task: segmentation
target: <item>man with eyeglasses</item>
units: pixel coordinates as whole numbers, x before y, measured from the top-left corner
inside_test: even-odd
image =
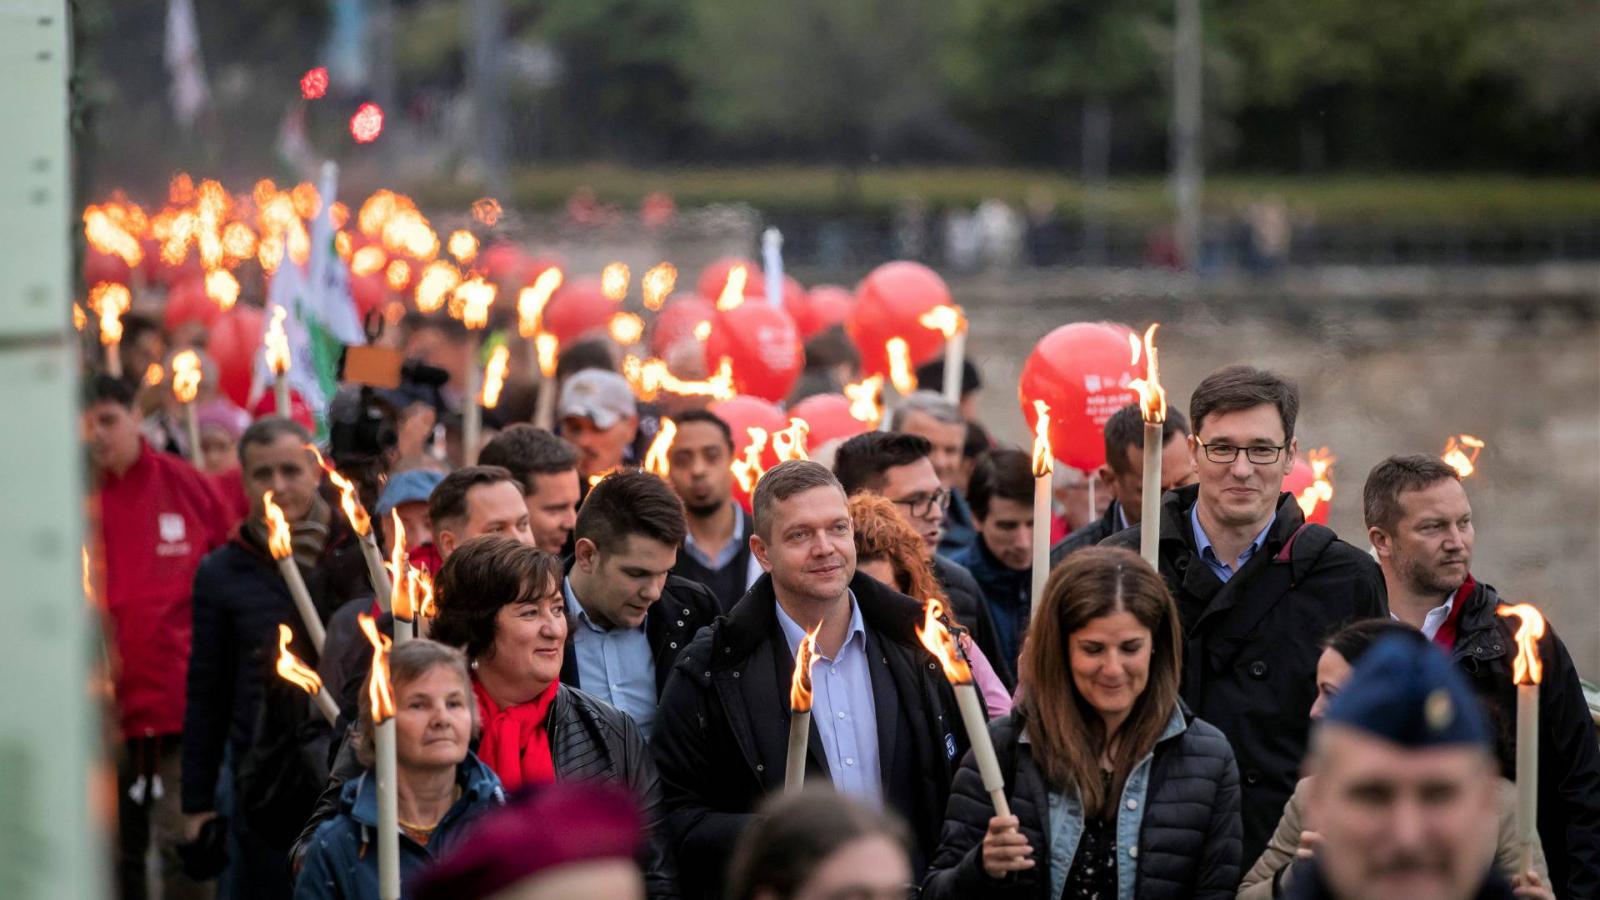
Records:
[[[862,491],[872,491],[892,501],[903,518],[920,534],[930,556],[935,576],[944,588],[958,621],[971,630],[972,636],[1009,690],[1013,685],[1009,657],[1002,655],[994,621],[977,581],[965,567],[937,554],[951,495],[941,484],[931,460],[931,443],[919,435],[890,432],[868,432],[841,443],[835,455],[834,472],[849,497]]]
[[[1194,390],[1189,407],[1194,432],[1188,439],[1199,483],[1174,489],[1162,500],[1158,565],[1179,606],[1185,638],[1182,695],[1192,712],[1221,729],[1234,748],[1241,777],[1244,859],[1258,858],[1295,786],[1306,749],[1320,643],[1338,626],[1353,620],[1388,615],[1381,571],[1367,554],[1343,542],[1327,527],[1307,523],[1294,495],[1281,491],[1298,447],[1293,433],[1299,404],[1297,388],[1270,372],[1236,365],[1213,372]],[[1106,539],[1108,544],[1138,549],[1142,523]]]

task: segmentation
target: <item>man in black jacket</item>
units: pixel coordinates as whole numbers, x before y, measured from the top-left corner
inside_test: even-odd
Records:
[[[688,410],[675,418],[676,431],[667,455],[669,483],[682,501],[687,514],[687,528],[673,573],[706,586],[714,594],[723,612],[730,610],[762,573],[748,546],[753,524],[733,498],[731,465],[734,446],[731,429],[723,419],[706,410]]]
[[[922,436],[889,432],[870,432],[851,438],[839,446],[835,456],[834,473],[849,496],[869,490],[891,500],[904,518],[922,537],[932,561],[934,574],[946,591],[957,620],[971,630],[971,635],[1008,689],[1014,687],[1011,658],[1001,650],[1000,633],[979,585],[967,568],[937,553],[943,533],[945,511],[952,496],[942,485],[931,461],[931,443]]]
[[[1456,470],[1435,457],[1416,455],[1390,457],[1371,470],[1364,489],[1364,517],[1386,581],[1391,611],[1451,654],[1487,711],[1502,775],[1515,779],[1517,689],[1512,678],[1518,618],[1499,615],[1507,605],[1489,585],[1477,583],[1469,573],[1475,540],[1471,506]],[[1600,750],[1578,675],[1568,650],[1549,625],[1536,645],[1543,668],[1539,694],[1539,831],[1556,894],[1562,897],[1600,897]]]
[[[680,500],[658,476],[636,471],[622,471],[606,477],[588,492],[576,522],[575,555],[566,562],[563,585],[569,624],[561,681],[603,699],[630,715],[648,740],[657,717],[657,701],[675,660],[701,627],[710,624],[720,611],[715,599],[704,586],[669,574],[685,532],[684,511]]]
[[[1051,548],[1050,559],[1052,568],[1076,550],[1096,545],[1109,536],[1139,523],[1142,514],[1143,478],[1143,418],[1141,405],[1132,404],[1119,410],[1108,419],[1103,430],[1106,460],[1098,472],[1101,482],[1108,486],[1112,501],[1102,516],[1065,536]],[[1187,442],[1190,431],[1187,419],[1177,410],[1169,409],[1163,427],[1162,470],[1162,492],[1194,482],[1194,461]]]
[[[1337,539],[1331,529],[1307,523],[1293,495],[1281,492],[1282,481],[1293,466],[1298,395],[1294,387],[1271,373],[1237,365],[1212,373],[1194,390],[1189,410],[1196,431],[1189,441],[1200,483],[1169,492],[1162,501],[1158,565],[1179,606],[1185,637],[1182,696],[1196,715],[1218,727],[1234,747],[1242,780],[1243,860],[1259,857],[1297,781],[1305,751],[1321,641],[1337,627],[1354,619],[1387,615],[1381,573],[1368,555]],[[1143,522],[1108,539],[1107,543],[1138,550]]]
[[[814,703],[806,776],[900,813],[915,829],[914,869],[919,873],[935,849],[953,770],[967,747],[950,686],[914,633],[923,616],[922,605],[856,572],[852,527],[844,492],[827,469],[811,461],[790,461],[771,469],[759,482],[754,499],[755,553],[767,572],[729,614],[700,632],[679,660],[662,699],[653,748],[662,778],[668,830],[676,848],[686,896],[720,897],[722,875],[731,852],[764,795],[783,789],[797,633],[815,632],[817,656],[811,670]]]

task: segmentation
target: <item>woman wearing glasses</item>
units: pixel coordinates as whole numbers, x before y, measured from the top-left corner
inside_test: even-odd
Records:
[[[970,754],[956,774],[940,844],[923,889],[926,899],[1006,897],[1034,900],[1134,900],[1225,900],[1234,896],[1240,868],[1239,777],[1231,749],[1221,733],[1189,712],[1178,699],[1181,641],[1177,610],[1160,576],[1130,551],[1097,547],[1070,556],[1050,575],[1020,664],[1020,698],[1012,714],[990,725],[1012,815],[998,816]]]

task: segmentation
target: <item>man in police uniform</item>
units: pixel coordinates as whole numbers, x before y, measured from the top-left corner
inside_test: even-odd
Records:
[[[1285,894],[1290,898],[1352,900],[1477,900],[1552,896],[1533,874],[1519,875],[1515,889],[1494,872],[1497,767],[1485,719],[1469,687],[1444,654],[1420,638],[1400,634],[1383,640],[1360,661],[1342,692],[1334,699],[1313,737],[1306,772],[1313,779],[1306,808],[1306,827],[1321,836],[1313,861],[1293,879]]]

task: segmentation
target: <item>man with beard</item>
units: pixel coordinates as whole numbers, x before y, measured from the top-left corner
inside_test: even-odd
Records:
[[[1451,654],[1488,712],[1502,773],[1509,778],[1515,776],[1516,690],[1511,676],[1518,619],[1498,615],[1506,604],[1489,585],[1476,582],[1470,572],[1475,536],[1471,506],[1456,470],[1435,457],[1417,455],[1390,457],[1371,470],[1364,489],[1364,517],[1386,581],[1391,611]],[[1539,834],[1547,855],[1553,888],[1560,897],[1600,897],[1600,755],[1585,698],[1569,651],[1549,625],[1537,644],[1543,672],[1539,695]]]
[[[1364,656],[1318,725],[1307,762],[1307,819],[1321,834],[1317,850],[1286,891],[1290,900],[1482,900],[1543,895],[1525,886],[1514,892],[1492,868],[1495,843],[1497,782],[1489,734],[1473,694],[1443,654],[1409,634],[1385,638]]]
[[[725,421],[707,410],[689,410],[674,419],[677,429],[668,452],[669,482],[683,502],[687,515],[687,531],[672,574],[706,585],[716,597],[723,611],[729,611],[763,572],[751,552],[748,542],[754,526],[739,504],[732,499],[732,431]]]

